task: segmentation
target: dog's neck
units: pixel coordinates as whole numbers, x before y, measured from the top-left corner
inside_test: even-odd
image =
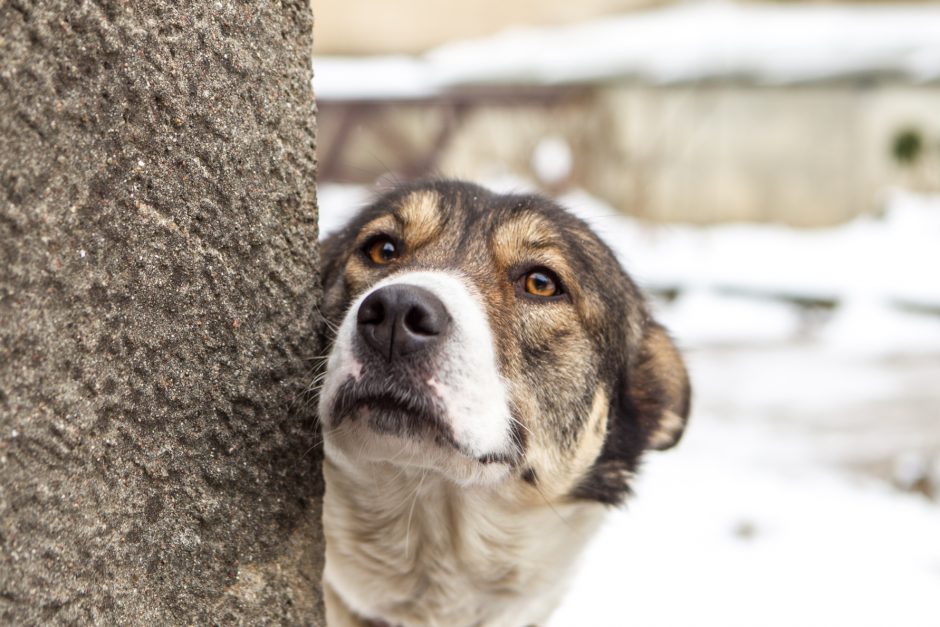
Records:
[[[512,627],[544,621],[557,604],[576,556],[601,521],[604,510],[600,504],[581,502],[548,503],[535,489],[514,478],[493,486],[458,486],[433,471],[400,468],[386,463],[366,463],[354,470],[340,469],[327,459],[325,466],[324,528],[327,541],[326,580],[348,608],[361,617],[401,625],[506,625]]]

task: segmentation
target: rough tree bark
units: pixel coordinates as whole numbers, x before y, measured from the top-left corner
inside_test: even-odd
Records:
[[[315,127],[310,65],[312,18],[307,0],[261,2],[145,0],[0,1],[0,517],[0,623],[199,624],[323,624],[319,584],[322,556],[319,516],[321,482],[313,421],[303,395],[317,346],[318,262],[315,195]]]

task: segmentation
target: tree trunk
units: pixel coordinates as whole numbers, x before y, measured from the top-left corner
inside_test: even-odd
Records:
[[[317,352],[318,258],[315,195],[315,125],[310,64],[312,18],[307,0],[255,3],[158,0],[63,0],[42,2],[0,1],[0,520],[0,623],[203,624],[322,624],[320,501],[322,486],[311,402],[304,396]]]

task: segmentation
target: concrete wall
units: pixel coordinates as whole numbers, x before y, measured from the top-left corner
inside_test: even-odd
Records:
[[[455,107],[442,103],[386,103],[361,119],[345,141],[345,157],[366,180],[387,170],[400,171],[399,161],[412,150],[428,150],[445,124],[451,125],[447,138],[439,139],[434,172],[479,179],[507,173],[535,178],[531,163],[533,148],[546,136],[562,136],[572,148],[575,164],[568,184],[581,186],[627,212],[657,220],[708,223],[733,220],[773,221],[806,227],[834,224],[879,208],[885,191],[895,185],[930,191],[940,189],[940,87],[884,83],[782,87],[727,85],[655,87],[624,84],[572,90],[568,97],[507,102],[484,98]],[[899,132],[916,128],[923,141],[922,155],[916,162],[902,166],[892,154],[892,145]],[[329,144],[336,118],[330,103],[322,103],[321,134]],[[400,137],[393,145],[384,140],[392,132]]]
[[[623,166],[619,168],[596,162],[595,154],[582,155],[595,166],[587,169],[584,186],[630,210],[666,221],[713,222],[731,220],[779,221],[797,225],[816,226],[844,221],[860,213],[877,209],[885,189],[903,184],[934,190],[940,170],[936,149],[923,168],[900,168],[890,150],[895,136],[907,126],[924,129],[926,135],[940,142],[940,90],[902,87],[866,88],[832,86],[780,88],[725,87],[658,89],[621,87],[603,90],[598,108],[608,114],[610,141],[600,143],[611,152],[607,158]]]

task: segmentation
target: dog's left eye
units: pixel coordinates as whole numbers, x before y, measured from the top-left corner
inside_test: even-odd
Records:
[[[539,297],[546,298],[561,295],[562,291],[560,282],[555,274],[548,270],[543,268],[539,268],[529,272],[524,277],[524,286],[526,293]]]
[[[399,257],[399,251],[398,247],[391,237],[384,235],[380,235],[369,239],[363,247],[363,251],[366,255],[374,264],[381,265],[387,264]]]

